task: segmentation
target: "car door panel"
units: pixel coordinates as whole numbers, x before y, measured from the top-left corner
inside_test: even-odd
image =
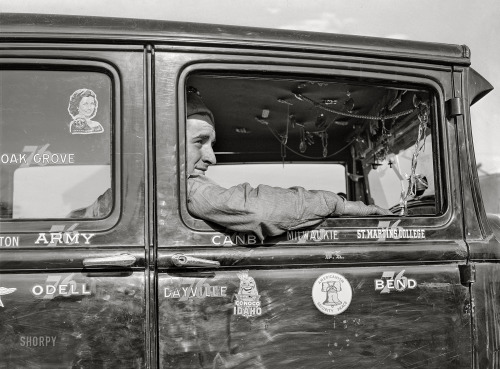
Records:
[[[450,368],[468,367],[471,361],[470,328],[470,310],[468,289],[460,284],[458,265],[427,266],[310,268],[255,269],[196,272],[162,273],[158,282],[160,362],[161,367],[184,368],[256,368],[303,368],[312,365],[316,368],[359,366],[377,368],[394,368],[417,367]],[[341,275],[348,281],[352,290],[352,299],[343,313],[336,315],[326,315],[315,306],[312,289],[317,279],[333,273]],[[255,282],[256,300],[247,309],[238,298],[246,280]],[[377,288],[375,281],[389,281],[388,275],[414,281],[401,288]],[[319,300],[320,304],[328,299],[325,291]],[[344,299],[339,293],[337,301]]]
[[[458,164],[449,158],[458,151],[454,121],[445,115],[445,101],[451,97],[452,74],[450,68],[425,67],[412,69],[395,63],[393,67],[399,78],[431,87],[434,91],[433,146],[437,153],[434,162],[445,203],[439,205],[444,211],[432,217],[412,216],[381,220],[376,217],[328,219],[310,234],[291,232],[259,242],[253,238],[217,228],[191,216],[186,208],[185,153],[184,85],[190,74],[199,70],[231,75],[228,81],[238,80],[237,70],[258,74],[263,69],[277,73],[314,73],[345,78],[360,65],[354,60],[333,61],[329,66],[299,58],[293,60],[293,66],[281,66],[282,60],[253,56],[249,62],[240,50],[235,55],[162,52],[156,54],[156,99],[158,191],[158,330],[159,366],[163,368],[321,368],[340,367],[417,368],[466,368],[472,363],[470,291],[462,282],[460,271],[467,261],[468,249],[464,241],[460,192],[447,193],[458,184],[452,174]],[[176,254],[219,262],[220,268],[207,265],[180,268],[175,263]],[[365,73],[366,78],[391,78],[386,73],[388,67],[368,64],[356,77]],[[412,230],[417,236],[406,239],[389,236],[389,229]],[[340,287],[350,285],[351,297],[343,296]],[[242,292],[246,283],[256,289],[254,294]],[[195,80],[206,83],[205,94],[210,92],[210,79]],[[219,105],[216,97],[202,94],[206,100]],[[216,119],[216,130],[222,123]]]
[[[18,90],[26,93],[23,109],[10,109],[3,122],[11,124],[4,132],[12,140],[4,142],[11,147],[38,146],[47,141],[55,153],[62,147],[74,156],[76,164],[94,165],[92,154],[96,152],[107,160],[105,164],[112,195],[112,206],[108,215],[72,218],[64,213],[56,219],[42,216],[35,219],[3,213],[1,228],[3,238],[12,240],[11,247],[0,249],[0,293],[3,302],[0,311],[0,368],[95,368],[106,367],[145,368],[149,360],[149,338],[147,301],[149,274],[146,270],[145,191],[148,182],[143,175],[146,161],[145,147],[146,115],[143,100],[145,95],[143,47],[124,46],[117,50],[81,44],[78,49],[68,45],[37,44],[21,46],[14,50],[2,50],[1,68],[16,73],[2,88],[12,94]],[[105,128],[100,134],[72,134],[68,127],[72,117],[68,107],[68,98],[81,88],[94,89],[99,99],[98,119]],[[79,183],[61,195],[63,205],[86,194],[86,189],[97,177],[90,177],[85,184]],[[43,197],[50,198],[56,188],[39,186]],[[29,74],[37,93],[32,93],[23,83]],[[68,175],[56,178],[53,184],[71,182],[72,178]],[[62,166],[37,165],[35,169],[66,169]],[[80,206],[87,206],[98,200],[95,195]],[[12,190],[9,186],[1,187],[7,192]]]
[[[146,351],[145,336],[144,273],[139,271],[95,272],[84,273],[77,271],[73,272],[0,274],[1,286],[8,289],[8,294],[3,295],[1,335],[2,339],[2,368],[81,368],[118,367],[137,368],[144,367]]]

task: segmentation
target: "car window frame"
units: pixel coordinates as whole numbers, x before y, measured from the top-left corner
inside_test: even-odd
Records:
[[[111,187],[113,191],[113,206],[111,211],[105,218],[40,218],[18,219],[0,219],[0,225],[3,233],[17,233],[46,232],[55,225],[63,229],[67,229],[78,222],[78,231],[88,231],[99,232],[111,229],[119,222],[122,207],[121,200],[122,196],[121,189],[121,171],[120,152],[122,147],[121,136],[121,81],[119,72],[111,65],[105,62],[94,60],[74,59],[57,59],[49,57],[41,61],[34,57],[27,56],[20,58],[0,58],[0,67],[4,70],[20,70],[67,71],[90,72],[105,74],[110,80],[111,89],[110,94],[111,100],[110,143]]]
[[[441,201],[446,200],[437,206],[444,209],[442,213],[434,216],[411,216],[412,223],[416,226],[439,228],[448,223],[452,216],[448,198],[450,194],[449,173],[442,173],[443,166],[436,163],[441,160],[444,153],[437,149],[443,145],[447,146],[448,141],[442,131],[444,112],[444,94],[438,82],[433,79],[420,76],[389,75],[381,72],[367,72],[365,77],[404,83],[421,86],[429,89],[436,102],[434,112],[435,126],[432,133],[435,137],[433,141],[433,150],[435,165],[434,170],[436,182],[439,187]],[[231,65],[206,62],[191,64],[182,69],[179,76],[177,85],[178,89],[179,139],[179,143],[185,139],[186,116],[184,91],[187,85],[187,80],[191,74],[204,71],[216,72],[225,72],[236,75],[240,72],[253,72],[257,73],[269,70],[268,66],[245,65],[245,68],[235,63]],[[390,220],[394,222],[402,218],[398,216],[392,217],[358,217],[326,218],[323,228],[336,229],[373,226],[373,220]],[[181,191],[180,206],[182,221],[194,231],[202,232],[213,231],[215,227],[202,220],[194,217],[187,211],[187,204],[186,191]],[[335,76],[356,78],[360,74],[346,69],[336,69],[325,74],[326,71],[310,67],[302,70],[302,74],[313,75],[317,77],[335,78]],[[183,168],[179,174],[181,189],[186,188],[187,183],[184,170],[185,156],[185,149],[179,149],[179,168]],[[281,74],[292,77],[301,75],[283,66],[274,66]],[[439,146],[437,141],[445,141]],[[179,148],[185,148],[180,143]],[[219,232],[222,228],[216,228]]]

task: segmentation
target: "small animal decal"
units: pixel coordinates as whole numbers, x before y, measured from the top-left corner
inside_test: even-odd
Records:
[[[1,296],[13,293],[14,292],[18,289],[14,288],[12,288],[0,287],[0,307],[4,307],[3,302],[2,304]]]

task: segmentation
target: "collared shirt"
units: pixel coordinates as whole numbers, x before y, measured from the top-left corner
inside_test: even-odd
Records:
[[[255,234],[262,240],[267,236],[274,236],[279,235],[287,231],[316,225],[322,222],[327,216],[343,214],[345,206],[342,198],[333,192],[305,190],[301,187],[283,188],[260,185],[253,189],[248,182],[225,189],[204,175],[191,175],[188,179],[188,209],[195,216],[205,220],[213,222],[234,231]]]

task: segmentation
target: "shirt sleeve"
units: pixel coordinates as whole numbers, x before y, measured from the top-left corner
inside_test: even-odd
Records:
[[[254,233],[262,240],[267,236],[275,236],[290,230],[313,226],[322,222],[328,215],[341,215],[344,210],[344,200],[333,192],[325,191],[308,191],[301,187],[293,187],[288,189],[261,185],[255,188],[245,183],[225,189],[205,176],[189,176],[188,181],[188,210],[195,216],[205,220],[213,222],[237,232]]]
[[[113,200],[112,191],[110,187],[101,195],[98,198],[95,202],[87,207],[72,211],[67,217],[72,218],[101,218],[107,216],[111,212],[113,204]]]

